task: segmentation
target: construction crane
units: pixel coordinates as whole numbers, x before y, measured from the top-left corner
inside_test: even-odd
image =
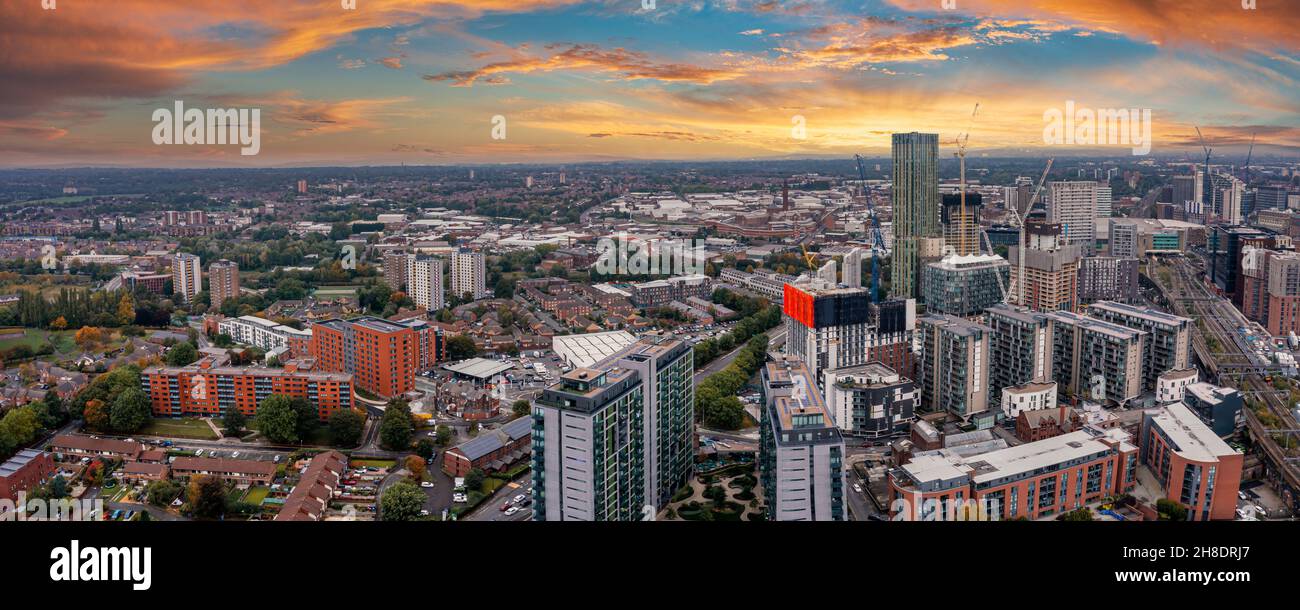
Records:
[[[867,196],[867,209],[871,219],[871,225],[870,234],[872,243],[871,249],[870,301],[874,303],[878,301],[879,269],[879,263],[877,252],[889,253],[885,243],[876,211],[871,206],[870,198]],[[865,161],[861,155],[855,154],[854,156],[862,186],[862,194],[866,196],[865,184],[867,180],[865,166]]]
[[[1025,305],[1025,266],[1026,234],[1025,223],[1017,206],[1007,206],[1012,218],[1013,225],[1019,228],[1018,250],[1017,281],[1014,287],[1018,305]],[[1046,166],[1035,188],[1032,196],[1024,214],[1027,216],[1039,199],[1046,179],[1054,163],[1054,158],[1049,158]],[[980,227],[980,232],[990,253],[993,249],[984,228]],[[1002,294],[1004,304],[1008,302],[1008,291],[999,280],[998,286]]]
[[[1198,126],[1196,126],[1195,129],[1201,144],[1205,152],[1204,170],[1207,176],[1209,175],[1209,165],[1212,152],[1212,148],[1207,143]]]
[[[805,245],[801,241],[800,246],[803,257],[810,271],[815,272],[817,271],[816,256],[808,251]]]
[[[867,181],[864,160],[861,155],[855,154],[854,156],[860,180],[859,191],[861,196],[866,197],[866,189],[865,185]]]
[[[960,247],[959,254],[963,255],[967,254],[966,231],[967,223],[966,200],[965,162],[970,131],[970,125],[974,119],[980,104],[976,103],[965,133],[961,134],[953,143],[957,146],[957,150],[954,154],[959,160],[959,191],[960,195],[959,230],[959,241]]]
[[[1249,186],[1251,178],[1250,177],[1250,165],[1253,154],[1253,149],[1256,140],[1257,132],[1252,133],[1252,137],[1245,163],[1244,172],[1244,180],[1247,186]]]

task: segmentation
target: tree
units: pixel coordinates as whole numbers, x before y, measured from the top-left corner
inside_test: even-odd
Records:
[[[473,468],[465,475],[465,485],[467,490],[474,491],[480,490],[486,478],[485,472],[479,468]]]
[[[145,490],[145,495],[148,502],[156,506],[166,506],[182,493],[182,488],[180,484],[171,480],[158,480],[148,484]]]
[[[198,353],[194,346],[188,342],[175,344],[167,351],[165,359],[166,363],[171,366],[186,366],[198,360]]]
[[[516,419],[528,415],[531,411],[531,404],[526,400],[521,399],[514,402],[512,406],[512,418]]]
[[[364,426],[364,418],[354,410],[345,409],[336,412],[330,416],[329,423],[330,440],[333,445],[341,447],[355,447],[360,441]]]
[[[422,437],[415,443],[415,451],[417,455],[426,460],[432,459],[435,451],[435,446],[433,441],[427,437]]]
[[[299,441],[298,430],[298,416],[292,405],[292,400],[289,396],[281,394],[271,394],[258,407],[255,419],[257,429],[272,442],[281,443],[295,443]]]
[[[303,440],[310,438],[319,425],[319,414],[317,408],[313,406],[307,398],[294,396],[289,402],[297,417],[297,421],[296,426],[298,437]]]
[[[151,412],[150,401],[139,388],[130,388],[121,392],[110,408],[110,425],[113,430],[120,433],[134,433],[145,427],[151,419]]]
[[[407,481],[402,481],[388,487],[384,492],[380,501],[381,521],[411,521],[419,519],[422,510],[427,498],[418,486]]]
[[[116,314],[119,325],[128,325],[134,322],[136,315],[134,301],[129,293],[124,293],[118,303]]]
[[[1066,513],[1062,515],[1062,521],[1093,521],[1094,519],[1093,515],[1090,509],[1086,507],[1083,507]]]
[[[90,326],[84,326],[76,332],[74,338],[75,343],[82,349],[86,351],[93,351],[103,339],[103,332],[98,327]]]
[[[59,316],[50,323],[50,329],[57,331],[62,331],[66,329],[68,325],[67,320],[63,316]]]
[[[447,358],[454,361],[472,358],[478,355],[478,350],[471,338],[465,335],[455,335],[447,339],[446,346]]]
[[[102,400],[93,399],[85,403],[85,407],[83,413],[83,417],[86,424],[90,429],[98,431],[105,431],[109,429],[110,419],[108,410]]]
[[[409,473],[410,478],[416,481],[422,481],[426,471],[425,460],[418,455],[409,455],[405,460],[404,464]]]
[[[436,428],[436,443],[440,446],[445,446],[449,444],[451,439],[451,431],[450,427],[444,424],[439,424]]]
[[[388,404],[380,425],[380,438],[382,446],[390,450],[405,450],[409,447],[414,428],[408,404],[404,400],[396,399]]]
[[[228,509],[228,497],[225,485],[222,480],[214,476],[202,475],[192,477],[189,484],[187,498],[191,515],[198,518],[218,519],[224,516]]]
[[[223,420],[224,431],[226,435],[233,436],[240,436],[247,424],[247,418],[238,408],[232,407],[228,407],[224,415]]]

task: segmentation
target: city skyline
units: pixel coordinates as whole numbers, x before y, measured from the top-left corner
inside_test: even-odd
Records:
[[[718,0],[635,2],[560,0],[359,0],[351,11],[333,2],[254,3],[210,0],[171,6],[137,0],[117,1],[112,12],[94,10],[100,2],[61,0],[52,11],[33,1],[0,6],[8,34],[0,46],[12,52],[0,75],[13,85],[0,95],[0,166],[269,167],[320,165],[463,164],[842,157],[858,152],[884,156],[892,132],[938,133],[945,158],[958,134],[969,132],[971,156],[1045,156],[1080,153],[1128,154],[1127,146],[1044,145],[1045,114],[1065,108],[1151,110],[1152,154],[1201,160],[1198,126],[1220,156],[1244,152],[1254,136],[1257,157],[1300,153],[1300,123],[1293,94],[1300,74],[1300,7],[1265,3],[1252,10],[1231,2],[1165,0],[1142,6],[1118,0],[1086,3],[1038,0],[1025,10],[1006,0],[962,0],[946,11],[938,1]],[[190,109],[260,109],[260,151],[250,156],[229,145],[156,145],[151,139],[155,111],[179,103]]]

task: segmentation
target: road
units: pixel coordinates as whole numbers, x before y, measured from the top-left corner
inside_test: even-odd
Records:
[[[473,512],[462,519],[468,521],[526,521],[531,519],[532,512],[530,507],[524,507],[512,515],[507,515],[501,509],[502,504],[522,494],[527,498],[531,498],[531,473],[524,473],[496,491],[491,497],[487,499]]]
[[[706,378],[721,371],[733,362],[745,345],[741,345],[730,352],[713,360],[702,368],[697,370],[694,379],[696,386]],[[786,331],[784,325],[780,325],[768,330],[769,338],[769,349],[774,349],[784,343]]]

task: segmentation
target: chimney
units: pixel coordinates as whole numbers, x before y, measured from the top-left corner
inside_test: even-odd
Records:
[[[782,192],[783,210],[788,212],[790,209],[790,205],[788,184],[788,180],[783,180],[783,188]]]

